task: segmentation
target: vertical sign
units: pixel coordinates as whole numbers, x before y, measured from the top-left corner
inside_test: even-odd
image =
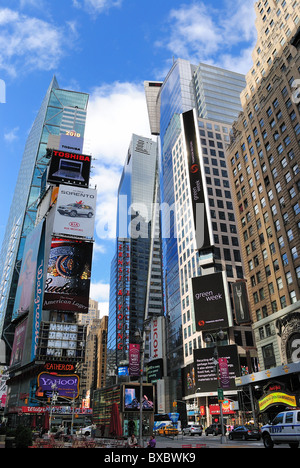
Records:
[[[183,129],[184,133],[187,161],[193,212],[195,234],[197,249],[200,250],[207,249],[213,245],[213,238],[212,227],[208,202],[207,190],[203,164],[200,144],[197,135],[198,129],[196,117],[193,110],[191,110],[182,114]]]
[[[117,266],[117,333],[117,351],[129,351],[129,324],[130,302],[130,245],[129,241],[122,241],[118,241]]]
[[[140,345],[138,344],[129,344],[129,375],[137,377],[140,376]]]
[[[221,388],[224,389],[229,389],[230,387],[230,378],[229,373],[228,362],[226,358],[219,358],[218,360],[219,364],[220,382]]]

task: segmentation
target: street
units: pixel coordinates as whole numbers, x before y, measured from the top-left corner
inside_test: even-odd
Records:
[[[156,439],[157,443],[155,448],[169,448],[173,449],[178,448],[189,448],[193,449],[204,448],[264,448],[263,442],[262,440],[258,441],[254,440],[244,441],[236,440],[230,441],[227,436],[221,445],[221,438],[218,436],[208,435],[210,436],[201,435],[203,436],[184,436],[180,435],[174,438],[170,437],[157,436]],[[273,448],[289,448],[288,444],[276,446]],[[188,445],[192,447],[183,447]]]

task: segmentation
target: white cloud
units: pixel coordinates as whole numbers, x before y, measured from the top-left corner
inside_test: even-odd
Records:
[[[122,5],[123,0],[73,0],[73,6],[77,8],[81,8],[82,7],[88,11],[88,12],[93,14],[96,13],[101,13],[105,11],[108,11],[110,8],[119,7]]]
[[[0,8],[0,69],[4,70],[11,75],[15,76],[25,71],[40,70],[50,70],[56,68],[64,53],[68,46],[68,33],[73,29],[67,23],[65,27],[59,28],[53,24],[12,10],[8,8]],[[72,35],[74,42],[74,35]]]
[[[4,138],[9,144],[19,138],[17,134],[19,130],[19,127],[15,127],[15,128],[8,132],[4,134]]]
[[[205,62],[224,67],[229,64],[229,68],[240,73],[246,73],[252,65],[251,54],[257,39],[257,34],[255,26],[255,13],[254,6],[255,0],[225,0],[223,8],[216,9],[203,2],[194,2],[190,5],[184,4],[177,9],[171,9],[168,20],[170,30],[167,38],[156,42],[157,46],[167,48],[177,57],[189,60],[193,63]]]
[[[96,283],[92,283],[90,289],[90,297],[97,301],[108,301],[109,299],[109,294],[110,286],[109,284],[105,284],[101,281]]]
[[[97,200],[96,233],[99,238],[115,238],[116,232],[117,192],[123,167],[131,139],[133,133],[150,138],[150,132],[143,84],[123,83],[117,82],[109,85],[105,84],[95,89],[90,95],[85,134],[85,147],[84,152],[90,153],[97,160],[93,162],[91,185],[97,184]]]

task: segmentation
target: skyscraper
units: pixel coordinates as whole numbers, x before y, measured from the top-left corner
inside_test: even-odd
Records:
[[[153,140],[137,135],[133,135],[126,158],[118,190],[117,231],[116,253],[111,264],[110,298],[108,330],[108,351],[107,355],[108,365],[108,379],[116,375],[117,367],[129,361],[129,344],[135,342],[134,332],[138,330],[142,331],[145,318],[163,314],[161,249],[159,214],[156,210],[157,197],[158,193],[157,166],[158,162],[157,145]]]
[[[166,316],[167,314],[168,374],[173,382],[172,399],[182,399],[182,366],[193,359],[193,350],[202,346],[200,334],[195,332],[190,281],[192,277],[226,269],[228,278],[239,279],[243,277],[239,248],[239,242],[234,223],[234,216],[225,157],[225,150],[229,140],[230,126],[241,110],[239,99],[240,93],[245,86],[245,80],[242,75],[204,64],[194,65],[185,60],[177,59],[163,82],[145,82],[145,87],[151,131],[160,135],[161,149],[160,161],[161,191],[162,203],[174,208],[162,213],[162,226]],[[188,187],[189,181],[182,124],[180,116],[194,108],[197,114],[200,139],[201,158],[204,164],[204,179],[208,188],[206,209],[212,219],[211,224],[214,248],[198,254],[190,237],[192,219],[190,215],[191,201]],[[168,233],[163,231],[168,225]]]
[[[35,224],[39,196],[44,172],[49,162],[47,155],[47,146],[49,135],[60,135],[74,132],[82,137],[84,133],[88,98],[87,94],[60,89],[55,77],[53,77],[27,139],[11,206],[0,257],[0,269],[1,273],[0,290],[0,335],[6,343],[8,355],[11,349],[14,334],[11,326],[11,322],[19,274],[27,235],[31,232]]]
[[[299,279],[300,275],[300,239],[299,235],[300,219],[299,137],[300,133],[299,114],[299,46],[299,5],[295,1],[271,2],[258,2],[255,6],[257,17],[258,40],[253,53],[253,66],[247,75],[247,86],[242,96],[243,112],[233,127],[232,142],[228,150],[228,162],[236,206],[237,224],[241,240],[245,272],[251,292],[249,297],[260,367],[263,370],[294,362],[293,354],[297,352],[297,339],[299,339],[300,319],[299,309],[300,305]]]

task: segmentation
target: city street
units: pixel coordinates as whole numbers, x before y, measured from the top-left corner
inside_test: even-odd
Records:
[[[258,441],[254,440],[244,441],[237,441],[239,440],[230,441],[227,436],[226,439],[221,445],[221,440],[219,436],[215,436],[211,435],[207,436],[203,435],[201,437],[197,436],[184,436],[180,435],[174,438],[158,436],[156,438],[157,443],[156,446],[158,449],[163,448],[189,448],[187,447],[182,447],[190,444],[192,449],[197,449],[202,447],[196,447],[199,445],[203,445],[202,449],[203,448],[264,448],[262,440]],[[273,448],[289,448],[289,445],[281,445],[280,446],[276,446]]]

